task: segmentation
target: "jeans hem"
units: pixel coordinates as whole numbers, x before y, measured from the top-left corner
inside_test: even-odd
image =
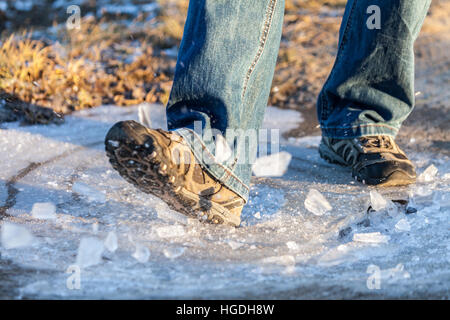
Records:
[[[172,130],[182,136],[194,155],[196,159],[203,169],[205,170],[221,183],[244,199],[246,203],[248,200],[250,188],[236,176],[232,170],[226,166],[218,162],[201,139],[193,130],[186,128],[180,128]],[[199,154],[199,151],[195,146],[196,146],[201,145],[201,150]],[[208,157],[207,163],[203,162],[204,157]]]
[[[399,129],[389,125],[383,124],[362,124],[349,127],[329,127],[321,126],[322,134],[327,137],[339,139],[349,139],[356,138],[364,136],[379,135],[386,135],[394,137],[394,139],[397,134]]]

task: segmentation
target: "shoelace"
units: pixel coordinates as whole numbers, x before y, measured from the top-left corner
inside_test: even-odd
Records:
[[[361,137],[360,141],[363,147],[369,149],[377,149],[382,148],[391,150],[392,148],[393,150],[393,145],[391,141],[390,137],[381,135],[379,136],[375,136]]]

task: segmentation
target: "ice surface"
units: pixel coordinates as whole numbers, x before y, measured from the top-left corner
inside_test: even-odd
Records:
[[[434,164],[433,164],[428,167],[417,177],[417,181],[422,183],[426,183],[431,182],[436,179],[436,178],[438,171],[438,170]]]
[[[157,213],[158,218],[159,218],[166,221],[172,221],[177,222],[181,224],[188,224],[188,217],[178,212],[171,210],[165,203],[161,202],[155,205],[155,209]]]
[[[9,249],[20,248],[30,246],[34,242],[34,238],[27,228],[23,226],[10,223],[3,223],[1,229],[1,243],[4,248]]]
[[[328,211],[332,210],[332,207],[325,197],[317,190],[315,189],[310,189],[308,193],[307,197],[305,200],[305,206],[307,210],[314,214],[318,216],[324,215]]]
[[[106,196],[95,188],[85,183],[81,182],[75,182],[72,187],[72,190],[76,193],[88,199],[88,201],[95,202],[101,202],[101,203],[106,201]]]
[[[318,148],[321,140],[321,136],[305,136],[307,137],[303,137],[297,138],[291,137],[287,140],[291,143],[295,145],[300,147],[311,148]]]
[[[44,202],[46,203],[35,203],[32,208],[31,214],[34,218],[39,219],[47,220],[56,219],[56,207],[53,203],[49,202]]]
[[[288,152],[282,152],[257,158],[255,162],[252,166],[252,170],[254,175],[258,177],[280,177],[284,175],[288,167],[292,157]]]
[[[117,250],[118,246],[118,239],[116,234],[114,231],[110,231],[104,241],[104,245],[107,250],[111,252],[115,252]]]
[[[395,282],[402,279],[409,279],[411,276],[409,272],[405,270],[404,264],[400,263],[396,266],[396,267],[383,270],[381,270],[380,275],[381,280],[383,280],[389,282]]]
[[[379,211],[384,209],[388,206],[388,202],[380,193],[375,190],[371,190],[370,193],[370,202],[372,207],[375,211]]]
[[[83,237],[80,242],[76,259],[76,265],[81,268],[85,268],[96,265],[100,263],[102,259],[102,255],[104,248],[103,242],[99,239],[94,237]]]
[[[147,263],[150,257],[150,252],[147,246],[144,245],[140,243],[136,243],[135,250],[132,256],[139,262],[142,263]]]
[[[379,232],[373,232],[371,233],[355,233],[353,236],[353,241],[357,242],[372,243],[386,243],[390,240],[390,236],[384,235]]]
[[[273,264],[278,265],[291,266],[295,265],[296,261],[295,262],[295,257],[291,255],[285,255],[281,256],[275,256],[264,258],[261,261],[261,263],[266,264]]]
[[[367,212],[370,188],[352,180],[348,170],[327,163],[320,158],[313,143],[282,142],[279,150],[291,153],[292,158],[286,173],[279,178],[252,177],[249,203],[243,208],[241,228],[234,228],[204,224],[170,209],[160,199],[140,191],[124,180],[112,169],[104,152],[104,135],[117,120],[138,119],[138,108],[105,106],[76,112],[66,118],[66,123],[59,126],[21,126],[17,123],[2,124],[0,131],[0,208],[5,208],[5,200],[9,197],[6,214],[1,216],[0,226],[11,223],[24,227],[34,234],[33,246],[12,250],[0,245],[0,272],[8,287],[0,295],[12,298],[70,299],[111,298],[121,299],[260,298],[423,298],[448,298],[449,286],[449,190],[448,181],[438,176],[430,183],[420,185],[425,191],[419,194],[416,186],[382,189],[387,205],[383,210]],[[66,286],[68,275],[65,271],[75,262],[80,238],[97,238],[98,247],[104,246],[105,252],[97,255],[97,263],[82,271],[81,290],[68,290]],[[426,168],[431,160],[441,173],[450,172],[449,157],[427,153],[409,152],[409,156],[420,167]],[[318,216],[309,212],[304,203],[310,189],[315,189],[325,196],[332,208],[328,213]],[[52,202],[57,207],[57,218],[50,222],[30,218],[34,203]],[[372,264],[381,268],[381,290],[369,290],[366,285],[368,276],[367,267]],[[164,122],[164,105],[148,105],[153,128]],[[143,265],[134,256],[137,242],[146,247],[151,256]],[[72,187],[77,182],[91,187],[85,195],[74,191]],[[410,201],[406,206],[413,208],[407,215],[405,205],[391,209],[392,200]],[[411,231],[402,231],[395,226],[403,218],[411,225]],[[90,192],[104,195],[107,201],[90,201]],[[355,239],[385,240],[390,236],[389,243],[351,241],[356,233]],[[119,239],[116,247],[113,240],[108,240],[110,232],[114,232]],[[282,127],[283,110],[277,110],[281,124],[270,128]],[[289,125],[299,121],[288,112]],[[377,233],[375,237],[360,234]],[[29,168],[30,163],[40,164]]]

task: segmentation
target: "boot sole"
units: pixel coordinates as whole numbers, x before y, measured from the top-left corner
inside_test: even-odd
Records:
[[[403,171],[394,171],[388,176],[384,178],[368,178],[364,179],[358,175],[352,170],[352,177],[363,184],[380,186],[380,187],[403,186],[411,184],[416,181],[416,177],[409,176],[408,174]],[[345,160],[336,153],[333,150],[323,143],[321,143],[319,147],[319,153],[320,157],[330,163],[340,165],[349,168],[350,166],[345,163]]]
[[[115,125],[108,133],[105,140],[105,151],[113,168],[127,181],[145,193],[151,194],[163,200],[172,209],[190,217],[197,218],[203,222],[235,226],[239,226],[240,222],[240,218],[230,213],[227,209],[220,205],[191,192],[183,187],[184,183],[184,176],[179,174],[176,167],[167,159],[167,155],[164,155],[163,148],[152,138],[150,133],[147,134],[146,141],[142,144],[135,141],[126,135],[120,133],[120,130]]]

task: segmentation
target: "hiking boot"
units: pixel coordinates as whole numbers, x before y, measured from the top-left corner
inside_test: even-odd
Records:
[[[152,194],[164,200],[170,208],[189,216],[197,217],[203,221],[219,224],[225,224],[239,227],[240,221],[240,214],[245,202],[242,198],[215,179],[198,164],[191,150],[180,135],[174,132],[168,132],[161,129],[154,130],[143,126],[135,121],[123,121],[115,124],[108,132],[105,139],[105,149],[113,168],[117,170],[121,176],[144,192]]]
[[[407,185],[415,182],[416,174],[414,166],[404,153],[398,146],[392,137],[385,135],[380,135],[376,136],[369,136],[351,139],[336,139],[323,136],[319,148],[319,152],[321,157],[329,162],[347,166],[352,168],[352,176],[359,181],[369,185],[390,186],[394,186]]]

